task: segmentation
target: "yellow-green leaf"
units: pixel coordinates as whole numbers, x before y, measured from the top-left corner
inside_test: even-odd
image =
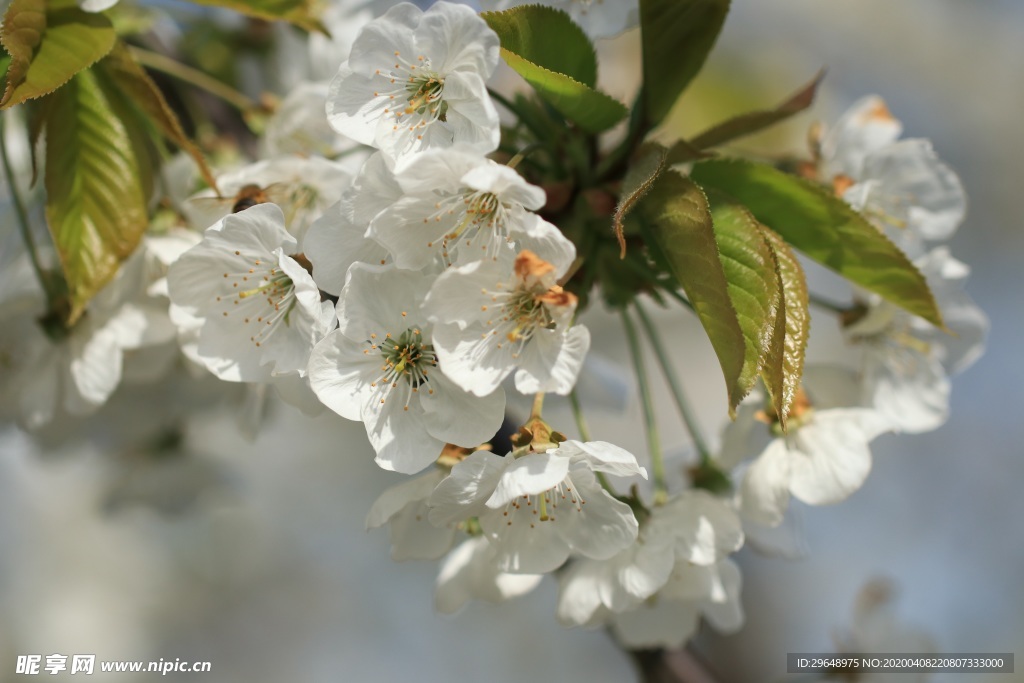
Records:
[[[720,190],[747,207],[760,222],[776,231],[787,242],[818,262],[868,290],[938,326],[943,327],[941,315],[925,279],[905,254],[864,217],[839,198],[822,187],[769,166],[748,161],[716,159],[697,163],[692,172],[693,179],[702,185]]]
[[[131,133],[115,114],[110,93],[105,91],[93,73],[85,70],[53,95],[53,102],[48,108],[45,182],[47,194],[46,207],[47,221],[61,261],[71,305],[69,325],[80,316],[89,300],[116,274],[119,264],[135,250],[147,225],[146,197],[140,182],[146,169],[141,168]]]
[[[39,19],[38,4],[28,0],[12,3],[5,18],[3,45],[11,52],[13,59],[4,96],[0,103],[0,108],[7,108],[28,100],[43,96],[61,87],[75,75],[100,59],[112,49],[116,36],[112,23],[102,14],[86,12],[75,7],[66,7],[46,12],[44,19]]]
[[[514,53],[502,48],[501,53],[507,64],[524,78],[538,93],[544,99],[564,116],[578,125],[584,130],[591,133],[598,133],[612,127],[627,116],[628,110],[622,103],[564,74],[555,72],[533,63]]]
[[[715,237],[710,209],[704,192],[693,181],[670,170],[661,174],[637,208],[645,227],[675,279],[686,293],[708,335],[723,370],[731,406],[737,405],[745,393],[741,382],[746,350],[745,339],[728,291],[728,284]]]
[[[565,75],[591,88],[595,87],[597,78],[597,62],[594,47],[582,29],[562,10],[540,5],[523,5],[503,11],[484,12],[480,15],[498,35],[502,48],[536,65],[551,71]]]
[[[731,301],[743,335],[745,347],[742,370],[738,378],[732,407],[750,391],[757,378],[773,337],[780,298],[779,278],[772,248],[767,242],[757,221],[744,207],[712,197],[711,212],[715,235]]]
[[[655,126],[663,120],[681,94],[701,69],[717,38],[729,9],[729,0],[640,0],[640,14],[645,92],[648,120]]]
[[[216,190],[216,180],[203,155],[185,133],[177,116],[168,104],[160,90],[141,66],[133,58],[130,51],[124,44],[119,42],[107,57],[99,65],[137,107],[152,121],[166,138],[186,152],[195,162],[201,174],[208,185]]]
[[[777,269],[780,294],[771,342],[768,346],[762,369],[762,376],[781,424],[784,429],[801,381],[810,329],[809,296],[803,269],[791,248],[778,234],[766,227],[760,226],[764,237],[772,250]]]

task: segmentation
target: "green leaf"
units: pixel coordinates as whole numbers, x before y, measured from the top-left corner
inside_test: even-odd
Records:
[[[825,76],[822,70],[814,79],[785,101],[773,109],[748,113],[725,121],[690,139],[689,144],[696,149],[704,149],[714,147],[741,137],[758,132],[805,110],[812,105],[818,87]]]
[[[646,91],[649,122],[654,126],[662,121],[685,89],[701,69],[717,38],[729,9],[729,0],[640,0],[644,83]]]
[[[309,32],[329,33],[317,17],[314,7],[315,3],[311,0],[192,0],[198,4],[225,8],[230,9],[249,16],[267,21],[284,20]]]
[[[665,168],[668,150],[659,144],[651,143],[641,147],[634,162],[630,165],[622,184],[622,188],[613,219],[613,227],[620,246],[620,258],[624,258],[626,254],[626,246],[623,222],[626,215],[633,209],[636,204],[650,189]]]
[[[660,176],[640,203],[637,209],[654,243],[676,280],[686,293],[708,335],[723,370],[731,406],[736,406],[745,394],[740,381],[744,366],[746,348],[745,339],[728,291],[728,286],[712,224],[712,218],[705,193],[693,181],[673,171],[666,171]]]
[[[502,48],[538,66],[567,76],[591,88],[595,88],[597,77],[597,61],[593,45],[582,29],[562,10],[539,5],[524,5],[504,11],[484,12],[480,15],[499,36]]]
[[[762,370],[762,376],[781,424],[784,430],[801,381],[810,329],[809,296],[803,269],[792,250],[777,233],[760,225],[764,237],[772,250],[777,269],[781,297],[778,301],[772,339],[767,348]]]
[[[47,192],[46,213],[49,227],[60,258],[69,294],[71,310],[67,324],[73,324],[94,294],[113,278],[121,262],[131,254],[139,242],[148,223],[145,194],[140,184],[145,170],[140,167],[132,134],[115,114],[110,94],[104,90],[92,72],[84,71],[53,95],[53,104],[48,108],[45,183]]]
[[[769,166],[748,161],[715,159],[696,164],[691,175],[696,182],[722,191],[747,207],[760,222],[776,231],[784,240],[815,260],[855,283],[938,326],[943,327],[941,315],[925,279],[905,254],[866,219],[843,201],[820,186]]]
[[[555,72],[538,65],[514,53],[502,48],[501,53],[507,64],[524,78],[542,97],[564,116],[578,124],[581,128],[590,133],[598,133],[612,127],[627,116],[628,110],[622,103],[566,75]]]
[[[728,293],[742,331],[745,346],[743,366],[737,382],[732,407],[752,389],[762,367],[762,362],[774,335],[780,297],[779,279],[773,250],[766,240],[756,219],[743,207],[733,203],[716,201],[712,196],[711,214],[720,257],[728,287]]]
[[[10,7],[5,17],[1,35],[4,47],[11,53],[13,58],[0,108],[7,108],[28,100],[43,96],[61,87],[76,74],[96,62],[112,49],[116,36],[110,21],[101,14],[85,12],[75,7],[67,7],[40,14],[39,3],[32,0],[17,0]]]
[[[168,104],[160,90],[141,66],[135,61],[129,49],[120,41],[111,52],[99,65],[130,99],[156,126],[166,138],[187,153],[195,162],[201,174],[208,185],[216,190],[216,180],[203,155],[185,133],[177,116]]]

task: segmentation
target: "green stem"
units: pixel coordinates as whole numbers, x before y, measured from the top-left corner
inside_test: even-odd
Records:
[[[654,350],[663,374],[666,379],[678,409],[699,454],[701,464],[704,465],[710,462],[710,452],[700,430],[698,421],[680,385],[676,374],[671,366],[669,358],[653,324],[646,312],[637,301],[635,308],[650,343]]]
[[[850,311],[850,306],[845,306],[821,297],[812,293],[809,296],[809,303],[838,315],[842,315]]]
[[[655,488],[655,504],[662,503],[667,497],[667,490],[662,449],[657,429],[652,397],[644,365],[642,352],[636,329],[626,310],[623,310],[621,314],[633,363],[638,380],[638,384],[644,415],[647,440],[652,462],[653,480]]]
[[[129,48],[134,59],[144,66],[164,73],[213,94],[243,112],[259,109],[259,105],[252,99],[219,80],[205,73],[158,53],[131,46]]]
[[[583,442],[587,442],[591,440],[589,429],[582,411],[581,405],[574,389],[569,395],[569,399],[578,431]],[[605,474],[602,472],[595,471],[596,477],[603,488],[614,496],[615,494]]]
[[[21,235],[30,261],[50,306],[54,303],[54,293],[51,279],[43,268],[34,241],[30,224],[25,206],[18,191],[15,176],[9,158],[6,142],[6,119],[9,114],[5,112],[0,118],[0,155],[18,222]]]

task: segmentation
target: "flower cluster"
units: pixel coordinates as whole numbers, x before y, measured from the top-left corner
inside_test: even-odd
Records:
[[[899,140],[901,126],[877,96],[860,101],[829,131],[814,129],[812,155],[798,167],[832,205],[850,214],[843,201],[875,225],[881,245],[898,246],[927,281],[947,329],[940,329],[874,293],[857,290],[850,305],[827,304],[840,323],[851,365],[807,367],[786,415],[777,415],[764,387],[753,388],[715,448],[705,446],[672,376],[668,382],[694,438],[698,459],[669,476],[652,428],[650,471],[627,449],[590,437],[575,394],[591,344],[591,331],[577,320],[596,285],[627,292],[605,300],[622,309],[649,427],[655,422],[641,352],[627,307],[639,314],[666,375],[672,372],[638,297],[668,292],[708,317],[673,281],[665,285],[664,253],[642,247],[626,212],[655,181],[626,197],[628,155],[641,156],[640,137],[626,134],[622,156],[604,156],[597,136],[567,138],[567,154],[601,166],[572,189],[562,173],[528,173],[544,135],[502,125],[495,102],[528,119],[534,104],[491,96],[487,85],[498,65],[501,41],[484,18],[465,5],[437,2],[428,9],[387,2],[336,5],[324,18],[333,35],[310,38],[307,67],[265,122],[258,162],[223,166],[216,186],[196,192],[188,172],[168,179],[164,207],[173,207],[174,227],[156,226],[78,318],[59,325],[39,289],[5,286],[0,311],[0,387],[20,424],[35,431],[62,415],[92,415],[123,384],[219,381],[238,389],[246,432],[259,427],[268,390],[309,415],[325,411],[362,424],[379,467],[408,477],[379,496],[365,520],[369,528],[389,526],[394,559],[441,559],[435,605],[452,613],[474,598],[495,602],[526,594],[550,574],[559,585],[556,617],[567,625],[608,628],[627,648],[680,647],[704,619],[723,633],[742,626],[740,569],[731,557],[745,545],[768,546],[766,529],[783,527],[793,498],[811,506],[839,503],[863,485],[871,470],[871,441],[887,432],[922,432],[940,427],[949,413],[950,376],[970,366],[981,352],[988,321],[963,290],[969,269],[943,245],[964,218],[965,198],[958,179],[924,140]],[[636,2],[559,1],[591,36],[614,35],[636,22]],[[568,439],[544,410],[545,395],[570,398],[580,438]],[[527,420],[517,421],[511,406],[525,395],[533,407]],[[83,9],[102,11],[110,2],[82,0]],[[19,266],[9,268],[11,283],[25,281]],[[516,0],[490,0],[495,8],[522,4]],[[623,251],[609,228],[614,213]],[[370,5],[390,8],[373,19]]]

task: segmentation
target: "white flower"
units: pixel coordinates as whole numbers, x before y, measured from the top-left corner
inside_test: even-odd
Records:
[[[462,264],[486,258],[494,258],[513,240],[521,248],[528,248],[555,262],[556,269],[564,272],[575,256],[575,251],[557,228],[529,211],[541,208],[546,200],[544,190],[529,184],[515,171],[463,147],[428,151],[416,156],[396,169],[396,179],[405,196],[378,215],[370,224],[368,234],[386,247],[400,268],[420,269],[431,263],[440,255],[446,264]]]
[[[286,229],[297,239],[299,245],[293,253],[299,253],[304,249],[303,238],[310,224],[339,199],[350,182],[350,173],[346,166],[320,157],[303,157],[291,155],[261,161],[218,176],[218,188],[225,199],[219,200],[213,190],[208,188],[193,195],[184,205],[185,213],[194,227],[204,230],[237,208],[244,208],[250,204],[236,205],[236,199],[240,193],[251,188],[262,189],[262,197],[254,202],[262,201],[276,203],[283,212]]]
[[[495,548],[498,570],[519,573],[545,573],[561,566],[572,552],[595,559],[609,559],[637,539],[638,525],[631,509],[604,490],[598,482],[594,472],[604,472],[622,476],[647,475],[632,454],[609,443],[568,441],[544,453],[530,453],[517,457],[496,455],[488,451],[477,451],[453,467],[451,474],[437,487],[428,504],[431,508],[430,519],[436,524],[446,524],[478,516],[481,527]]]
[[[950,332],[945,332],[870,293],[843,329],[848,339],[863,346],[864,354],[862,369],[864,402],[886,416],[896,429],[910,433],[919,433],[938,428],[948,418],[950,387],[949,375],[964,370],[981,355],[988,326],[988,319],[963,290],[969,268],[952,257],[946,247],[939,247],[917,260],[916,264],[927,279]]]
[[[202,241],[183,255],[169,269],[168,282],[172,305],[172,318],[187,331],[199,329],[192,357],[220,379],[237,382],[268,382],[275,376],[295,374],[304,376],[311,348],[334,326],[333,311],[329,302],[321,302],[318,288],[304,267],[289,255],[297,250],[296,240],[286,231],[282,210],[274,204],[260,204],[227,216],[206,231]]]
[[[339,162],[345,170],[356,170],[366,155],[358,153],[359,144],[337,133],[329,124],[324,114],[327,98],[328,86],[325,82],[299,82],[278,105],[268,120],[261,140],[263,157],[271,158],[295,155],[332,158],[344,154],[344,158]]]
[[[639,535],[635,543],[608,560],[576,559],[560,578],[561,590],[558,609],[559,619],[568,624],[591,625],[609,612],[618,613],[633,609],[659,591],[668,582],[677,562],[702,566],[712,565],[740,548],[744,539],[738,515],[727,503],[702,490],[688,490],[664,505],[653,508],[649,518],[641,524]]]
[[[368,158],[338,203],[328,208],[320,218],[311,225],[305,240],[306,255],[313,265],[314,278],[322,291],[337,296],[344,285],[348,269],[355,262],[383,265],[390,261],[387,251],[381,244],[366,234],[370,221],[381,212],[399,200],[402,193],[384,155],[378,152]]]
[[[577,304],[576,297],[555,284],[561,275],[552,265],[529,251],[523,251],[513,260],[509,254],[495,261],[481,261],[448,270],[438,277],[425,302],[425,310],[435,325],[433,340],[443,371],[461,387],[478,395],[489,395],[514,369],[517,389],[523,393],[551,392],[566,395],[573,389],[590,342],[589,330],[581,325],[571,325]]]
[[[481,0],[481,4],[487,9],[501,10],[526,4],[541,4],[565,11],[592,38],[601,38],[614,36],[637,25],[639,17],[638,0],[546,0],[539,2],[532,0]]]
[[[681,647],[695,632],[702,615],[721,633],[735,633],[743,625],[744,617],[739,600],[741,577],[739,569],[731,560],[725,559],[710,566],[693,565],[682,562],[676,564],[669,579],[657,595],[632,609],[611,616],[612,631],[623,645],[629,648],[644,648],[663,647],[669,649]]]
[[[822,143],[819,173],[823,181],[831,184],[836,193],[884,229],[897,244],[915,255],[922,250],[921,242],[948,239],[962,221],[966,208],[966,195],[956,174],[937,157],[929,141],[920,139],[897,140],[902,127],[892,116],[880,98],[873,96],[860,100],[843,117]]]
[[[353,265],[348,272],[348,279],[337,306],[339,329],[326,337],[314,350],[309,363],[310,383],[322,402],[344,418],[363,421],[381,468],[412,474],[435,462],[446,442],[472,448],[490,439],[497,431],[504,415],[504,392],[499,390],[486,397],[476,397],[460,389],[440,372],[430,339],[431,327],[419,308],[432,282],[428,276],[387,266]]]
[[[727,429],[726,445],[737,450],[722,453],[721,464],[728,468],[752,452],[760,454],[744,471],[740,488],[740,512],[745,519],[763,526],[776,526],[782,523],[791,495],[810,505],[834,504],[844,500],[863,484],[871,468],[871,454],[867,443],[892,428],[887,419],[872,408],[857,407],[857,400],[848,400],[858,384],[852,373],[809,367],[805,373],[806,394],[802,390],[796,400],[785,432],[759,408],[760,395],[756,393],[739,408],[737,418]],[[762,450],[757,447],[763,439],[775,435]],[[758,425],[761,420],[771,424]]]
[[[374,503],[366,519],[366,529],[377,528],[388,523],[392,547],[392,558],[397,561],[412,559],[430,560],[439,558],[451,549],[455,535],[455,525],[435,526],[427,519],[429,511],[426,503],[437,484],[445,477],[445,472],[438,468],[385,490]]]
[[[471,599],[480,599],[495,603],[529,593],[541,582],[543,575],[505,573],[498,570],[493,547],[485,537],[476,537],[465,541],[444,560],[437,581],[434,604],[441,613],[455,613]]]
[[[383,16],[368,23],[355,40],[348,61],[343,63],[331,84],[327,106],[327,118],[337,131],[359,142],[377,147],[394,159],[431,147],[445,147],[459,143],[486,154],[497,148],[500,133],[498,116],[484,85],[498,64],[499,38],[472,9],[440,1],[425,13],[408,2],[394,7]]]
[[[47,314],[42,294],[36,290],[17,292],[0,304],[0,385],[7,405],[16,406],[19,419],[26,428],[36,429],[50,422],[60,409],[74,416],[89,415],[105,403],[121,382],[126,353],[163,344],[174,339],[174,328],[167,317],[166,304],[147,295],[148,276],[146,248],[140,247],[121,267],[114,279],[90,301],[85,314],[68,330],[55,318]]]

